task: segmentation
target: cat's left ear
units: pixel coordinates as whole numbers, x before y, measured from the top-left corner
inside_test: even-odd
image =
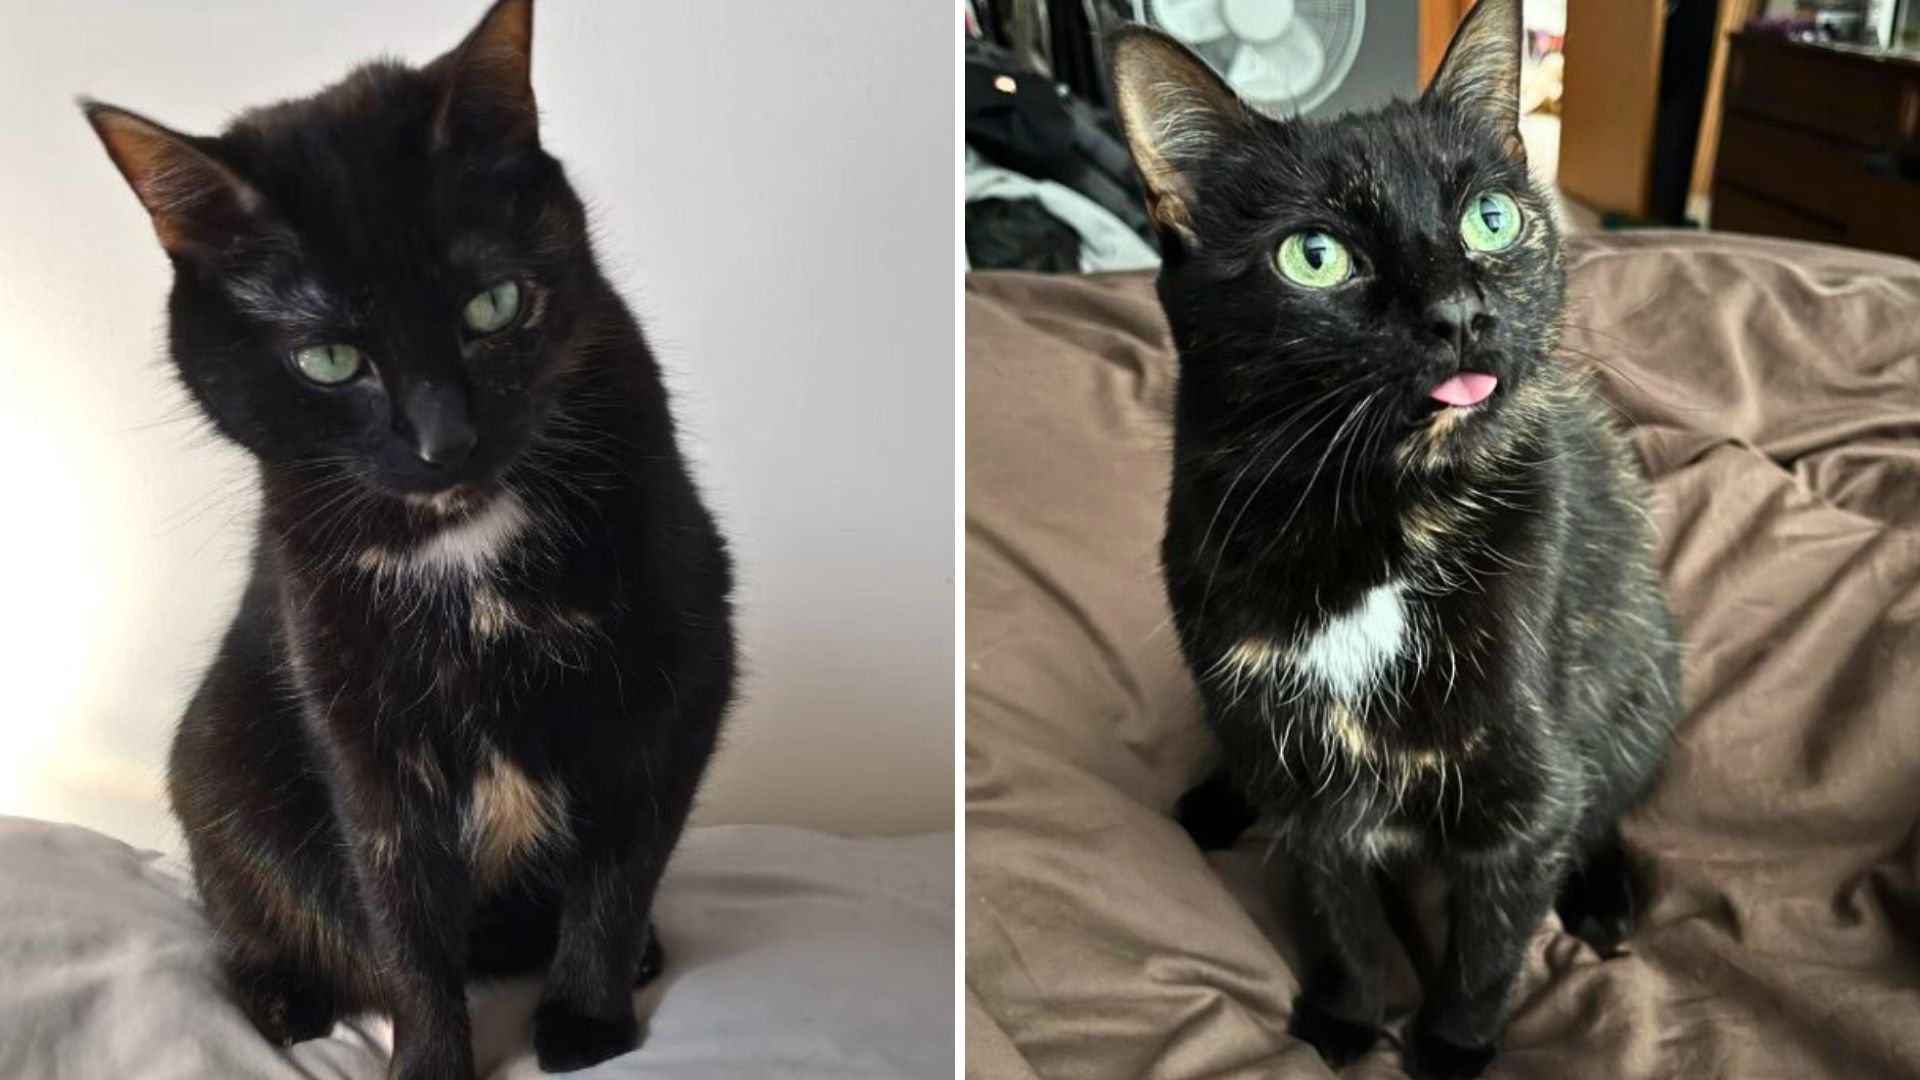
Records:
[[[429,65],[427,71],[442,80],[442,95],[434,117],[433,138],[436,149],[496,151],[508,155],[538,148],[538,114],[531,81],[532,0],[497,0],[461,44]]]
[[[259,224],[265,202],[254,188],[210,152],[211,141],[178,133],[129,111],[84,99],[81,108],[113,161],[148,212],[162,246],[172,255],[189,256],[218,252]]]
[[[1525,149],[1519,133],[1519,110],[1522,22],[1520,0],[1480,0],[1459,26],[1446,54],[1425,94],[1428,99],[1447,101],[1503,136],[1507,155],[1517,161],[1525,161]]]

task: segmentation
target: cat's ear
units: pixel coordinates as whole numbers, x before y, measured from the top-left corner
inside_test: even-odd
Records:
[[[1204,61],[1171,37],[1145,27],[1129,26],[1117,31],[1110,40],[1109,53],[1116,109],[1136,166],[1146,188],[1148,210],[1158,226],[1175,231],[1192,242],[1194,209],[1198,205],[1193,172],[1207,159],[1257,128],[1258,117]]]
[[[1426,93],[1430,99],[1449,101],[1503,136],[1508,157],[1524,161],[1525,151],[1519,132],[1519,109],[1522,25],[1520,0],[1480,0],[1459,27]]]
[[[162,246],[171,254],[188,255],[221,250],[256,223],[264,202],[253,187],[204,149],[204,141],[178,133],[126,110],[84,99],[81,108],[114,162],[148,212]]]
[[[497,0],[478,24],[456,48],[430,64],[427,70],[442,81],[441,97],[434,117],[433,136],[435,149],[490,150],[512,155],[538,146],[538,116],[531,80],[532,0]]]

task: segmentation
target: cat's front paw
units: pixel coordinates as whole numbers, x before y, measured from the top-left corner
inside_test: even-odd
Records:
[[[1589,913],[1575,921],[1565,924],[1566,930],[1586,943],[1603,959],[1616,957],[1623,952],[1623,944],[1633,928],[1632,915],[1625,913]]]
[[[1408,1066],[1410,1074],[1420,1080],[1468,1080],[1480,1076],[1496,1055],[1494,1044],[1461,1045],[1416,1024],[1408,1045]]]
[[[641,954],[633,986],[637,989],[648,985],[660,974],[664,967],[665,958],[656,927],[649,923],[647,934],[647,940]]]
[[[1555,904],[1565,930],[1584,941],[1603,958],[1616,957],[1622,950],[1622,945],[1634,928],[1636,908],[1631,882],[1623,875],[1601,876],[1581,873],[1564,884]]]
[[[277,1045],[285,1047],[330,1034],[339,1015],[333,996],[322,987],[291,977],[272,977],[256,981],[241,991],[243,1010],[265,1038]]]
[[[634,1049],[640,1040],[638,1022],[630,1011],[608,1017],[591,1016],[562,1001],[548,1000],[542,1002],[536,1013],[534,1025],[534,1045],[539,1066],[548,1073],[573,1071],[591,1066]]]
[[[1612,832],[1583,857],[1581,864],[1562,882],[1554,903],[1566,931],[1585,941],[1603,958],[1620,954],[1622,944],[1635,927],[1641,889],[1638,875],[1616,831]]]
[[[1181,797],[1175,809],[1176,820],[1203,852],[1227,850],[1256,822],[1258,815],[1235,790],[1224,773],[1217,773]]]
[[[1293,1015],[1289,1025],[1289,1033],[1313,1045],[1327,1064],[1337,1068],[1358,1058],[1374,1046],[1380,1034],[1378,1026],[1339,1019],[1303,995],[1295,1000]]]

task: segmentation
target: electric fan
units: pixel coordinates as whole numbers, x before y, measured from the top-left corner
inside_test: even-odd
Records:
[[[1349,74],[1360,45],[1365,18],[1365,0],[1133,0],[1136,19],[1174,36],[1209,62],[1249,103],[1271,115],[1304,114],[1325,101]]]

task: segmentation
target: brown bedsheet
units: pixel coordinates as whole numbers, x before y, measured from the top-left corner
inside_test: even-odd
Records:
[[[1636,234],[1574,244],[1568,362],[1587,366],[1629,422],[1655,483],[1660,558],[1684,632],[1686,715],[1663,783],[1627,824],[1628,842],[1652,862],[1654,897],[1627,955],[1604,962],[1550,919],[1536,935],[1495,1077],[1920,1078],[1920,264],[1888,257],[1720,235]],[[1284,1028],[1297,985],[1283,858],[1263,860],[1263,837],[1248,837],[1235,852],[1203,857],[1168,817],[1173,800],[1204,770],[1209,749],[1157,581],[1156,552],[1166,479],[1173,366],[1148,277],[973,276],[967,286],[967,1039],[970,1076],[1063,1078],[1331,1076]],[[1434,954],[1431,888],[1396,981],[1395,1032],[1418,1000],[1417,972]],[[1403,1076],[1396,1036],[1344,1072],[1347,1077]]]

